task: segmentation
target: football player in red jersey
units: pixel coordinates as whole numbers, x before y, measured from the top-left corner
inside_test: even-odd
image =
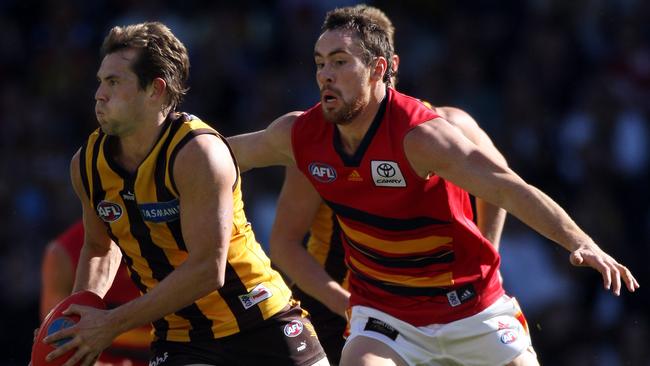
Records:
[[[351,333],[344,348],[341,365],[467,364],[480,365],[537,365],[537,359],[530,350],[530,342],[516,302],[505,294],[498,277],[500,259],[495,249],[467,216],[469,193],[506,210],[540,233],[568,250],[572,265],[592,267],[601,273],[605,288],[619,294],[623,285],[633,292],[640,286],[630,271],[606,253],[547,195],[527,183],[486,148],[473,143],[456,127],[418,100],[390,88],[393,49],[386,30],[368,16],[343,8],[328,13],[314,49],[317,82],[321,93],[321,101],[306,112],[293,112],[280,117],[264,130],[234,137],[229,140],[241,165],[248,168],[276,165],[296,165],[336,215],[350,276]]]
[[[345,312],[348,307],[349,294],[347,277],[348,273],[343,258],[344,254],[340,237],[340,228],[332,211],[322,200],[306,178],[294,167],[287,167],[283,186],[278,199],[275,221],[269,242],[272,260],[294,283],[292,290],[294,294],[308,311],[330,362],[338,364],[343,346],[346,326]],[[496,148],[489,137],[469,114],[457,108],[447,107],[431,107],[445,119],[460,129],[464,135],[474,143],[492,151],[495,158],[505,161],[502,155]],[[479,199],[476,202],[476,223],[482,233],[497,250],[506,215],[504,210]],[[371,18],[385,29],[389,36],[389,41],[394,45],[394,27],[391,21],[381,9],[361,4],[348,8],[352,11],[359,12]],[[397,74],[399,59],[395,53],[393,59],[393,75]],[[357,181],[363,179],[358,173],[346,178]],[[475,212],[470,210],[467,213],[472,220]],[[396,80],[394,76],[390,86],[396,87]],[[304,239],[308,233],[306,249],[303,245]],[[294,265],[297,261],[302,265]]]

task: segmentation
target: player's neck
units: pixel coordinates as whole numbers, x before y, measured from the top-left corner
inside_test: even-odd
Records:
[[[362,112],[354,119],[350,123],[343,125],[336,125],[340,133],[341,142],[345,152],[351,155],[355,153],[373,122],[381,104],[384,98],[387,97],[386,88],[377,89],[371,93],[370,100],[367,106],[363,108]]]
[[[117,162],[125,169],[130,172],[135,172],[139,166],[148,155],[158,139],[166,117],[160,112],[154,121],[147,123],[143,123],[136,129],[129,134],[119,137],[116,146],[115,157]]]

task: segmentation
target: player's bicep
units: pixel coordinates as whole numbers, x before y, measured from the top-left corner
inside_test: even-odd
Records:
[[[504,191],[525,183],[502,162],[493,157],[482,148],[469,141],[458,129],[443,120],[434,120],[418,127],[407,134],[404,147],[408,158],[415,170],[422,176],[433,173],[457,185],[472,194],[498,206],[503,202]]]
[[[232,149],[236,158],[241,171],[244,172],[254,168],[266,166],[268,165],[267,160],[273,151],[267,141],[267,131],[264,130],[232,136],[228,138],[228,142]]]
[[[232,136],[227,139],[229,144],[233,151],[238,164],[242,172],[255,168],[282,165],[289,165],[293,163],[293,155],[291,147],[291,128],[293,123],[299,112],[291,112],[280,117],[271,123],[266,129],[254,132]]]
[[[473,117],[466,112],[460,109],[452,107],[443,107],[437,109],[445,113],[440,114],[451,123],[460,129],[463,134],[471,141],[478,146],[482,148],[484,152],[488,154],[492,157],[502,162],[507,164],[506,159],[496,147],[491,139],[488,135],[479,125]]]
[[[174,179],[180,196],[180,214],[182,234],[190,256],[188,260],[200,260],[206,257],[221,261],[225,259],[232,231],[233,209],[233,188],[237,175],[236,169],[229,150],[223,141],[215,135],[206,134],[197,136],[188,142],[179,152],[173,166]]]

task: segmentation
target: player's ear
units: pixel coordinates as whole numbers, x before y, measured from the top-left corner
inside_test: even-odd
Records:
[[[396,73],[399,67],[400,58],[399,57],[397,54],[393,54],[392,57],[392,68],[393,74],[397,74]]]
[[[160,78],[155,78],[151,83],[149,96],[156,99],[165,97],[166,92],[166,82],[164,79]]]
[[[374,81],[379,81],[383,79],[385,74],[386,74],[388,65],[387,60],[383,57],[382,56],[375,58],[375,59],[372,64],[371,79]]]

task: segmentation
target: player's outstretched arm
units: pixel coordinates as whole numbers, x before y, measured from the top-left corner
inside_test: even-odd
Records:
[[[436,119],[419,126],[411,131],[405,138],[404,146],[408,159],[419,174],[425,176],[434,173],[466,190],[472,194],[506,210],[543,235],[561,245],[571,253],[571,263],[575,265],[589,266],[599,271],[603,278],[604,287],[618,295],[623,282],[632,293],[640,286],[629,270],[606,253],[585,233],[576,224],[560,206],[540,190],[528,184],[507,166],[492,157],[481,148],[472,143],[449,123],[441,119]]]
[[[271,260],[301,288],[304,292],[317,299],[331,310],[344,317],[348,306],[349,292],[329,276],[325,270],[305,248],[302,244],[303,240],[315,218],[316,213],[323,200],[302,173],[295,167],[287,167],[283,186],[277,204],[276,215],[271,234],[270,242]]]
[[[296,117],[303,112],[290,112],[276,119],[264,130],[232,136],[227,138],[228,143],[233,151],[241,172],[256,168],[280,165],[290,165],[294,163],[291,147],[291,129]]]

